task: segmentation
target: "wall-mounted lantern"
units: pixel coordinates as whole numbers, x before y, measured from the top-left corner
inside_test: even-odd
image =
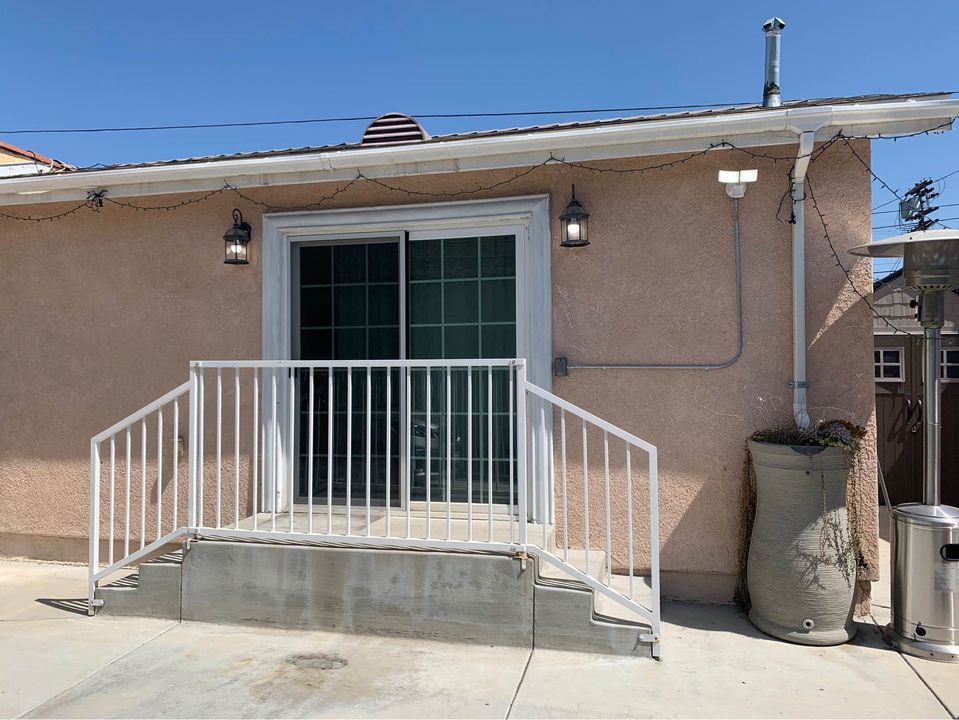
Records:
[[[243,220],[243,216],[239,209],[233,209],[233,225],[223,236],[225,244],[225,255],[224,264],[249,264],[248,251],[248,245],[251,239],[252,231],[251,226]]]
[[[572,198],[560,217],[562,229],[562,240],[561,245],[565,247],[581,247],[589,244],[588,233],[588,221],[589,215],[576,199],[575,194],[575,185],[572,185]]]

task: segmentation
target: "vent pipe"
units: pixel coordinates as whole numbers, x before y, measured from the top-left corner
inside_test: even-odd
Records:
[[[772,17],[763,24],[763,29],[765,36],[765,78],[763,94],[763,107],[777,107],[781,106],[780,89],[780,40],[782,31],[786,25],[780,17]]]

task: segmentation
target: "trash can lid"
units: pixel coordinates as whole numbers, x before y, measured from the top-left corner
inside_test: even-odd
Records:
[[[946,505],[928,505],[920,503],[904,503],[894,507],[892,512],[896,519],[923,525],[935,525],[953,527],[959,527],[959,508]]]

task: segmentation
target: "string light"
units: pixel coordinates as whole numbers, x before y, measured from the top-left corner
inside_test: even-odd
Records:
[[[824,214],[817,202],[811,176],[807,171],[806,178],[806,186],[808,190],[808,197],[819,219],[825,239],[837,266],[842,270],[848,284],[874,315],[892,330],[893,334],[914,335],[897,327],[878,311],[868,298],[858,287],[855,283],[850,272],[843,262],[833,243]]]

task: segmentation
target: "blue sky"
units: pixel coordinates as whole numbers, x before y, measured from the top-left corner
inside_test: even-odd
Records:
[[[5,42],[3,84],[7,99],[0,114],[0,138],[79,165],[154,159],[357,140],[366,123],[88,135],[16,135],[2,132],[17,129],[173,124],[379,114],[394,110],[410,113],[621,107],[757,101],[761,97],[763,68],[762,21],[774,14],[784,18],[782,87],[784,99],[872,93],[958,89],[955,37],[959,24],[959,3],[933,0],[918,4],[876,0],[869,2],[642,2],[489,0],[478,2],[403,0],[399,2],[212,2],[30,2],[4,2]],[[873,144],[874,170],[894,188],[904,190],[923,177],[937,178],[959,168],[959,129],[944,135]],[[538,116],[514,119],[427,120],[427,131],[438,132],[570,119]],[[941,203],[959,203],[959,173],[943,183]],[[874,184],[874,207],[893,197]],[[896,214],[876,214],[874,226],[894,224]],[[939,218],[959,217],[959,205],[939,211]],[[897,229],[876,229],[876,237],[896,233]]]

